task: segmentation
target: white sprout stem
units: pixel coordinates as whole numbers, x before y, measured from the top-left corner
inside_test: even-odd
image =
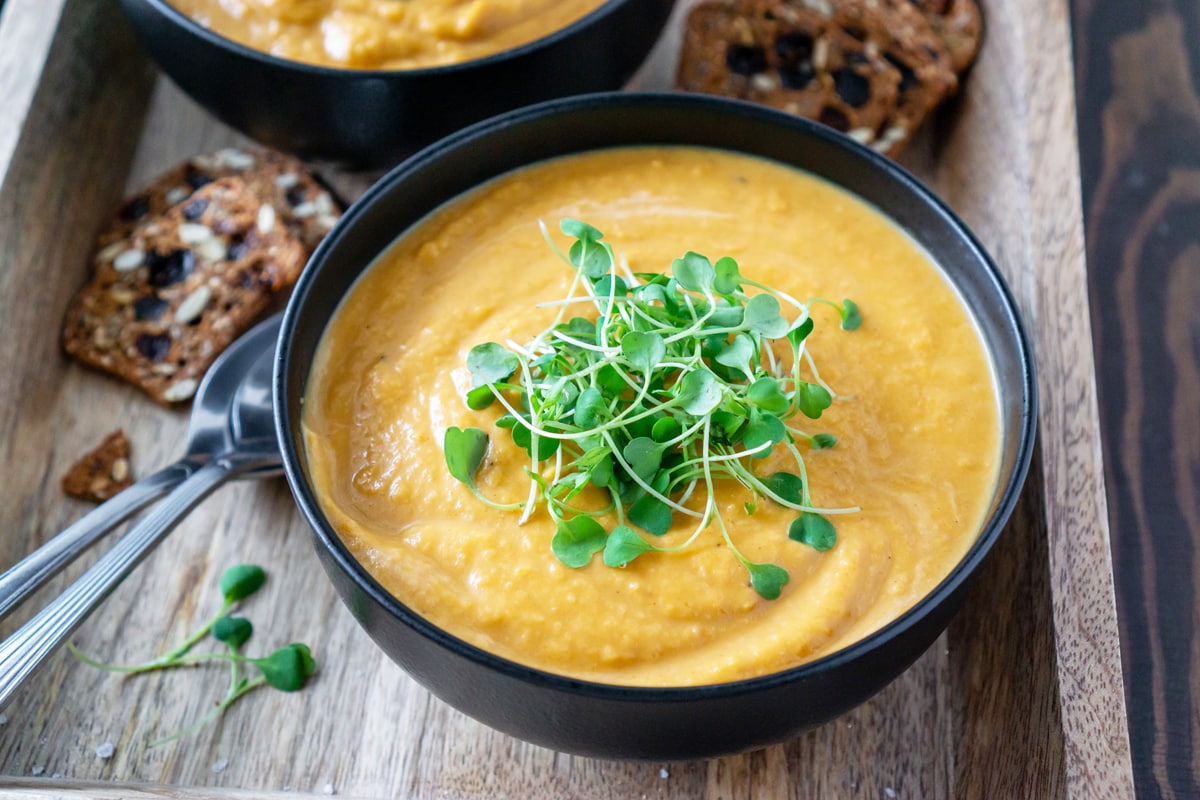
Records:
[[[702,452],[704,476],[708,498],[708,505],[713,508],[713,516],[716,520],[726,544],[739,560],[746,562],[745,558],[732,542],[721,516],[715,509],[715,491],[712,480],[711,458],[708,454],[710,447],[710,435],[711,425],[706,423],[703,433]]]
[[[706,292],[705,296],[709,303],[709,311],[701,317],[697,316],[690,294],[685,293],[683,296],[694,321],[691,327],[665,338],[664,342],[669,344],[684,338],[692,337],[703,328],[705,322],[715,314],[716,310],[715,300],[710,293]],[[739,327],[735,328],[715,329],[709,332],[711,334],[736,332],[744,329]]]
[[[678,545],[670,547],[660,547],[656,548],[657,552],[667,553],[680,551],[689,547],[708,526],[712,518],[715,514],[715,501],[710,493],[705,506],[704,513],[700,517],[700,521],[697,526],[685,541]]]
[[[773,448],[775,443],[769,440],[753,448],[716,456],[708,456],[706,460],[711,463],[734,461],[739,461],[744,458]]]
[[[797,300],[787,293],[746,278],[742,276],[742,283],[757,288],[775,296],[780,299],[784,300],[803,312],[808,313],[808,305]]]
[[[839,397],[837,392],[822,379],[816,366],[815,361],[807,350],[804,351],[804,357],[813,375],[815,381],[829,392],[834,399]]]
[[[629,266],[625,253],[621,252],[619,255],[619,266],[628,280],[631,288],[641,285],[641,281],[635,276]]]
[[[660,332],[668,329],[660,323],[661,322],[645,312],[637,304],[633,304],[628,307],[633,314],[640,317],[650,323],[654,332]]]
[[[772,375],[776,375],[778,371],[777,365],[773,349],[768,343],[763,342],[761,346],[761,352],[765,353],[768,361],[768,370]]]
[[[683,430],[680,434],[668,441],[660,444],[665,448],[674,447],[687,440],[693,434],[703,426],[705,420],[701,419],[691,427]]]
[[[614,458],[626,471],[630,478],[648,493],[668,506],[679,512],[689,516],[700,517],[700,513],[685,507],[663,495],[647,483],[635,472],[624,458],[608,430],[601,433]]]
[[[689,500],[698,484],[698,480],[695,479],[691,480],[681,496],[679,502],[681,503],[685,503]]]
[[[591,304],[595,301],[589,296],[574,296],[558,300],[545,301],[533,305],[536,308],[547,308],[565,306],[579,304]],[[614,298],[614,302],[621,304],[629,304],[629,298],[622,297],[618,298]]]
[[[527,360],[518,358],[526,388],[526,395],[529,404],[531,439],[530,445],[531,475],[529,493],[521,516],[518,522],[518,526],[525,524],[532,515],[537,501],[539,486],[537,480],[531,476],[538,474],[538,441],[539,437],[536,431],[539,426],[538,412],[533,400],[532,379]]]
[[[612,348],[595,345],[576,339],[560,331],[551,331],[551,336],[567,343],[585,350],[598,353],[608,358],[614,357],[621,352],[619,347],[612,347]]]

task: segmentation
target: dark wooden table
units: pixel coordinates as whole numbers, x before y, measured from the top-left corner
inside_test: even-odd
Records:
[[[1074,0],[1074,37],[1083,200],[1108,499],[1130,733],[1138,798],[1200,797],[1200,592],[1200,0]]]

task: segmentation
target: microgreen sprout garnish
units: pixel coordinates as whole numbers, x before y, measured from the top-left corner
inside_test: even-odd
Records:
[[[681,551],[715,521],[725,545],[749,572],[750,585],[765,599],[777,599],[790,576],[776,564],[750,562],[736,547],[717,508],[715,483],[733,481],[750,493],[744,511],[754,514],[762,497],[798,513],[786,535],[821,551],[836,544],[836,529],[828,517],[859,509],[814,507],[801,446],[813,451],[834,447],[838,439],[829,433],[808,433],[791,424],[798,415],[816,421],[838,396],[820,377],[806,343],[813,330],[812,304],[828,305],[839,313],[842,330],[856,330],[863,322],[857,303],[816,298],[803,302],[743,275],[734,258],[713,261],[691,251],[671,263],[670,273],[632,273],[600,231],[585,222],[563,218],[559,228],[574,240],[564,255],[542,227],[548,243],[575,274],[566,298],[553,304],[559,311],[551,325],[526,344],[485,342],[472,348],[466,362],[473,381],[465,403],[475,411],[499,402],[505,412],[496,422],[529,457],[529,492],[522,503],[498,503],[484,496],[474,481],[489,446],[488,434],[479,428],[448,428],[443,443],[449,473],[489,506],[522,511],[521,523],[543,505],[557,527],[550,549],[566,567],[583,568],[599,553],[608,567],[622,567],[645,553]],[[655,546],[633,528],[659,538],[680,518],[690,518],[695,528],[681,545]],[[795,468],[760,476],[755,466],[781,447]],[[606,507],[585,510],[575,502],[589,485],[609,496]],[[596,316],[568,315],[586,305]]]
[[[264,685],[288,692],[300,690],[315,671],[315,662],[307,645],[299,643],[289,644],[259,659],[241,654],[241,649],[253,635],[253,626],[247,618],[229,615],[229,611],[237,604],[257,592],[265,582],[266,572],[257,565],[238,565],[228,569],[221,575],[219,584],[223,597],[221,609],[194,633],[159,657],[139,665],[121,666],[102,663],[85,656],[70,642],[67,647],[82,662],[105,671],[135,674],[195,665],[209,661],[227,661],[230,666],[230,681],[224,697],[207,713],[187,728],[152,744],[161,744],[172,741],[193,732],[222,713],[242,696]],[[225,646],[226,652],[191,653],[192,649],[209,635]],[[252,666],[258,674],[253,676],[243,673],[246,666]]]

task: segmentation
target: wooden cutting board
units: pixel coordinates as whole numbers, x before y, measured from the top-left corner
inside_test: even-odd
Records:
[[[282,480],[232,485],[206,502],[113,594],[75,637],[82,650],[107,661],[132,662],[153,656],[217,610],[217,576],[231,564],[253,561],[268,568],[268,584],[243,609],[256,624],[256,651],[297,640],[312,644],[321,672],[300,694],[258,691],[214,723],[170,745],[149,745],[201,716],[224,692],[227,675],[219,666],[121,679],[57,653],[9,706],[0,725],[0,789],[6,796],[199,797],[326,796],[444,798],[654,797],[1128,797],[1132,784],[1108,546],[1084,262],[1066,0],[985,1],[988,40],[959,98],[918,141],[905,163],[954,207],[993,253],[1008,279],[1032,333],[1040,380],[1039,449],[1021,504],[963,609],[944,636],[902,677],[859,710],[789,743],[740,756],[686,763],[605,762],[557,754],[496,733],[434,699],[379,652],[333,595]],[[180,456],[187,412],[157,408],[136,391],[64,360],[57,341],[62,311],[86,275],[88,251],[101,222],[125,191],[183,157],[241,140],[161,79],[142,55],[113,0],[7,0],[0,22],[0,464],[0,566],[13,563],[87,510],[60,494],[57,478],[73,460],[118,426],[133,440],[135,468],[142,475]],[[632,86],[668,89],[684,6]],[[369,183],[369,176],[329,176],[351,198]],[[44,601],[95,558],[89,555],[38,595]],[[0,627],[9,633],[28,611]]]

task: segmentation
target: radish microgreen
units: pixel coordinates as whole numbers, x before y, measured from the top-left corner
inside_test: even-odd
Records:
[[[123,666],[102,663],[85,656],[70,642],[67,647],[80,662],[106,671],[135,674],[195,665],[209,661],[227,661],[230,666],[230,680],[225,696],[200,718],[186,728],[153,744],[163,744],[188,735],[215,718],[245,694],[265,685],[288,693],[302,688],[315,671],[316,664],[306,644],[291,643],[261,658],[248,657],[240,652],[253,635],[253,627],[249,620],[227,614],[234,605],[256,593],[266,581],[265,571],[257,565],[237,565],[226,570],[218,580],[223,599],[221,609],[197,631],[159,657],[139,665]],[[227,652],[191,653],[192,648],[210,634],[217,641],[225,645]],[[260,674],[253,678],[243,674],[243,668],[248,665],[254,667]]]
[[[580,220],[562,219],[559,229],[573,240],[564,255],[542,227],[548,244],[575,273],[566,299],[545,305],[559,309],[552,324],[526,344],[486,342],[472,348],[466,360],[473,384],[465,403],[474,411],[498,402],[506,412],[494,424],[528,454],[529,491],[524,502],[500,504],[484,496],[475,483],[489,446],[489,434],[478,428],[448,428],[443,443],[448,472],[490,507],[522,510],[521,523],[543,505],[557,527],[550,548],[566,567],[583,568],[599,553],[608,567],[622,567],[646,553],[681,551],[715,521],[725,544],[747,570],[752,588],[765,599],[777,599],[790,576],[776,564],[750,562],[735,546],[718,511],[714,482],[735,482],[751,493],[744,506],[747,515],[757,511],[761,497],[798,513],[786,535],[819,551],[834,547],[838,534],[829,516],[859,510],[813,506],[801,446],[813,451],[834,447],[838,439],[829,433],[810,434],[790,425],[794,417],[819,419],[837,396],[818,374],[806,342],[814,327],[810,306],[821,303],[837,310],[843,330],[856,330],[863,322],[857,303],[813,298],[806,303],[747,277],[732,257],[715,261],[689,250],[662,273],[633,273],[598,229]],[[692,532],[680,546],[651,545],[633,527],[657,538],[685,519]],[[796,468],[759,477],[754,466],[782,446]],[[583,511],[571,502],[590,485],[609,494],[608,507]],[[595,316],[568,316],[581,305],[589,305]]]

